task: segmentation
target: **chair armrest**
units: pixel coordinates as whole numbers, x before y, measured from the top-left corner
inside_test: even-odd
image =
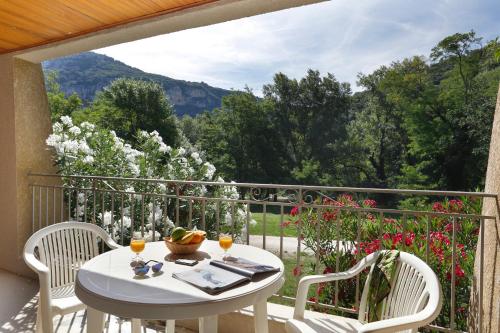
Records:
[[[41,262],[31,253],[24,253],[24,258],[25,262],[31,269],[39,274],[49,274],[49,268]]]
[[[39,283],[40,289],[40,297],[43,298],[43,302],[46,303],[45,306],[49,306],[46,304],[50,304],[50,298],[51,300],[50,291],[51,279],[50,272],[49,268],[35,257],[33,253],[25,252],[23,255],[26,264],[34,271],[38,274]]]
[[[109,234],[106,233],[106,238],[103,238],[103,241],[112,249],[116,249],[122,247],[122,246],[116,243]]]
[[[410,329],[415,329],[424,326],[433,320],[432,315],[431,317],[422,311],[416,314],[410,315],[394,318],[373,322],[365,324],[359,329],[358,333],[388,333],[397,332]]]
[[[354,266],[348,270],[343,272],[325,274],[321,275],[316,275],[306,276],[302,278],[299,282],[297,289],[296,302],[294,312],[294,319],[298,319],[300,320],[304,318],[305,306],[307,302],[307,296],[308,290],[311,284],[335,281],[349,279],[356,276],[363,271],[366,267],[370,265],[374,262],[376,258],[374,254],[373,254],[366,257],[361,260]]]

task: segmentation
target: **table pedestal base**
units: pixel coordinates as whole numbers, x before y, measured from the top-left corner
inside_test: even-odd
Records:
[[[131,319],[131,333],[140,333],[142,328],[141,321],[140,319]]]
[[[102,332],[104,328],[105,314],[102,312],[94,309],[90,307],[87,307],[87,332],[93,332],[91,333],[97,332],[101,333]]]
[[[166,333],[175,333],[175,320],[167,320],[166,323]]]
[[[268,333],[268,328],[267,307],[267,299],[263,299],[265,300],[260,301],[253,306],[254,312],[254,322],[255,332],[258,333]]]
[[[199,318],[199,333],[217,333],[218,320],[218,316],[216,314],[215,316],[211,316],[203,317]]]

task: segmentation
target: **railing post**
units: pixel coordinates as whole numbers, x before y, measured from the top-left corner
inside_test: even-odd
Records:
[[[92,223],[95,224],[96,224],[96,188],[96,178],[92,179],[92,184],[93,202],[93,208]]]

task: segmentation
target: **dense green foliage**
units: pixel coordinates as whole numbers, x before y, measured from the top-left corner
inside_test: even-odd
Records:
[[[176,127],[176,121],[173,114],[173,110],[162,87],[157,83],[150,81],[142,81],[122,78],[114,81],[99,93],[90,107],[74,114],[75,119],[83,121],[87,120],[104,128],[108,128],[113,130],[121,137],[128,141],[133,141],[134,137],[138,130],[152,131],[156,130],[170,145],[177,146],[178,140],[178,133]]]
[[[61,87],[57,82],[58,72],[48,72],[46,76],[46,80],[47,82],[46,86],[49,105],[51,112],[51,117],[53,122],[57,121],[63,116],[69,116],[75,112],[80,110],[83,104],[81,98],[75,93],[70,94],[72,95],[67,96],[61,91]]]
[[[416,56],[383,66],[368,74],[359,74],[358,85],[363,89],[353,94],[348,83],[339,82],[331,72],[323,76],[317,71],[309,70],[302,79],[294,79],[277,72],[272,82],[263,87],[263,97],[258,97],[249,89],[224,96],[220,107],[193,117],[185,116],[176,120],[163,86],[151,81],[124,79],[115,80],[98,94],[86,110],[81,108],[82,102],[76,95],[64,96],[54,76],[48,76],[49,103],[55,118],[71,114],[78,123],[86,120],[115,131],[128,141],[133,141],[137,130],[158,131],[169,145],[192,144],[208,158],[226,178],[242,182],[297,183],[315,185],[423,188],[435,188],[451,190],[473,190],[483,185],[495,102],[500,76],[500,45],[498,38],[485,43],[473,31],[447,36],[435,46],[428,57]]]
[[[242,181],[277,182],[292,182],[297,181],[310,184],[342,182],[345,178],[342,171],[351,158],[345,149],[347,137],[346,124],[349,118],[351,92],[348,84],[340,84],[331,73],[325,77],[321,77],[319,72],[310,70],[305,78],[298,81],[280,73],[275,76],[274,83],[264,86],[264,99],[258,98],[250,91],[235,93],[225,97],[221,108],[201,115],[194,119],[185,116],[180,123],[189,138],[197,143],[228,177]],[[198,131],[195,136],[188,134],[193,132],[193,127]]]
[[[135,143],[138,130],[157,131],[170,145],[178,146],[181,140],[173,110],[161,86],[156,82],[128,79],[117,79],[99,93],[91,105],[85,108],[79,96],[74,93],[69,96],[65,96],[56,80],[58,72],[50,72],[47,76],[47,94],[53,122],[57,121],[63,116],[71,116],[77,124],[87,121],[97,125],[101,128],[112,130],[128,142]]]
[[[445,38],[433,49],[428,60],[422,56],[416,56],[381,67],[369,74],[360,74],[358,83],[362,91],[351,94],[349,84],[338,82],[332,73],[321,78],[320,73],[310,70],[302,80],[291,79],[282,73],[276,74],[272,83],[265,85],[263,98],[258,98],[248,91],[224,97],[221,108],[194,118],[184,118],[180,123],[188,135],[229,178],[241,181],[291,182],[309,184],[387,187],[436,188],[452,190],[472,190],[483,185],[495,102],[500,80],[500,50],[498,38],[483,46],[473,31],[468,33],[459,33]]]

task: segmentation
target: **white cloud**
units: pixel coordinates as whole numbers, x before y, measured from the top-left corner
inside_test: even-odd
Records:
[[[355,1],[335,0],[327,2],[179,32],[106,48],[97,51],[145,71],[191,81],[203,81],[211,85],[226,88],[242,89],[246,84],[259,93],[263,84],[271,82],[273,74],[279,71],[296,78],[302,77],[308,68],[334,73],[338,79],[355,85],[357,72],[367,73],[384,64],[413,55],[428,55],[431,49],[439,40],[452,33],[474,29],[488,40],[500,34],[500,21],[496,15],[500,10],[500,3],[496,0],[471,1],[463,0],[432,1],[368,0]]]

